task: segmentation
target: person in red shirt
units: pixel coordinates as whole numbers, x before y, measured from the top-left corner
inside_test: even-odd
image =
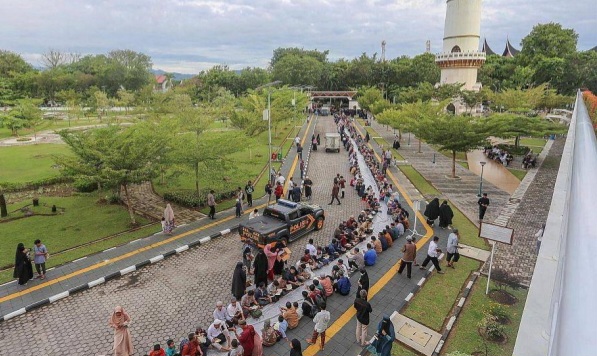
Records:
[[[188,336],[189,342],[183,346],[183,348],[181,351],[181,355],[184,356],[202,356],[203,354],[198,339],[196,338],[194,333],[190,333]]]
[[[165,351],[165,350],[161,348],[160,344],[155,344],[152,351],[150,352],[148,356],[166,356]]]
[[[277,181],[276,186],[274,192],[276,199],[276,203],[283,195],[283,186],[278,182]]]

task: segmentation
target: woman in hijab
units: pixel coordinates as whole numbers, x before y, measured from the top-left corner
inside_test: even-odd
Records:
[[[267,273],[269,281],[274,279],[274,265],[276,261],[278,256],[277,251],[278,251],[276,247],[271,244],[267,244],[264,249],[264,252],[268,260],[268,268]]]
[[[19,243],[16,249],[15,258],[15,266],[13,274],[13,278],[18,278],[18,285],[26,285],[28,281],[33,278],[33,268],[28,254],[30,250],[25,248],[23,243]]]
[[[427,218],[427,223],[432,226],[433,226],[434,222],[438,217],[440,213],[439,205],[439,198],[434,198],[426,207],[424,214]]]
[[[130,332],[128,328],[130,321],[130,317],[124,310],[121,306],[117,306],[114,311],[109,321],[109,325],[114,329],[114,346],[115,356],[128,356],[132,355],[134,351],[131,337]]]
[[[301,344],[299,340],[295,338],[291,340],[291,347],[290,356],[302,356],[302,349]]]
[[[232,294],[237,300],[241,299],[245,292],[246,286],[246,273],[244,270],[242,262],[238,262],[233,273],[232,286],[231,290]]]
[[[164,211],[165,226],[164,231],[165,233],[170,234],[171,234],[175,226],[174,219],[174,213],[172,208],[170,204],[168,203]]]
[[[439,225],[441,228],[445,228],[451,225],[452,225],[452,219],[454,215],[452,210],[447,201],[445,200],[444,200],[441,205],[439,209]]]
[[[259,285],[263,281],[266,285],[267,283],[268,260],[263,250],[264,249],[260,249],[256,256],[253,263],[255,283],[255,285]]]
[[[253,325],[247,325],[245,320],[239,320],[238,324],[242,330],[241,334],[238,336],[238,340],[242,346],[244,351],[243,356],[252,356],[254,347],[255,331]]]
[[[361,268],[360,271],[361,275],[358,282],[358,286],[357,297],[360,293],[360,290],[364,290],[369,291],[369,288],[370,284],[368,274],[365,268]]]
[[[273,327],[272,327],[270,319],[265,319],[264,321],[264,325],[262,329],[262,344],[267,347],[272,346],[277,343],[277,334]]]
[[[378,355],[383,356],[391,356],[391,350],[395,337],[395,333],[393,324],[388,316],[384,316],[382,320],[378,325],[377,332],[375,337],[375,341],[371,344],[375,349]]]

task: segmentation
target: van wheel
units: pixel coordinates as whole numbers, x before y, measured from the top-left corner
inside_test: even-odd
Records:
[[[318,217],[316,221],[315,230],[317,230],[317,231],[322,229],[324,225],[324,219],[322,217]]]

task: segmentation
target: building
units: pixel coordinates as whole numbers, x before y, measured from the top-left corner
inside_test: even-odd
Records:
[[[512,46],[509,40],[510,39],[508,39],[503,52],[501,56],[511,58],[517,56],[520,51]],[[499,55],[491,49],[487,41],[487,39],[485,39],[481,50],[483,52],[487,55]]]
[[[479,50],[481,11],[481,0],[447,0],[447,5],[443,43],[443,52],[436,55],[436,63],[441,69],[441,76],[440,85],[447,84],[463,83],[463,89],[477,91],[481,89],[481,84],[477,82],[477,70],[485,63],[486,53]]]
[[[155,75],[154,90],[154,92],[160,92],[164,93],[168,91],[172,86],[172,82],[170,78],[169,78],[165,75]]]

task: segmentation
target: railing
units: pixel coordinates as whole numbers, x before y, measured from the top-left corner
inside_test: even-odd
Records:
[[[450,60],[477,60],[482,59],[483,61],[486,57],[486,54],[483,52],[454,52],[452,53],[444,53],[436,54],[436,57],[435,61],[438,62]]]

